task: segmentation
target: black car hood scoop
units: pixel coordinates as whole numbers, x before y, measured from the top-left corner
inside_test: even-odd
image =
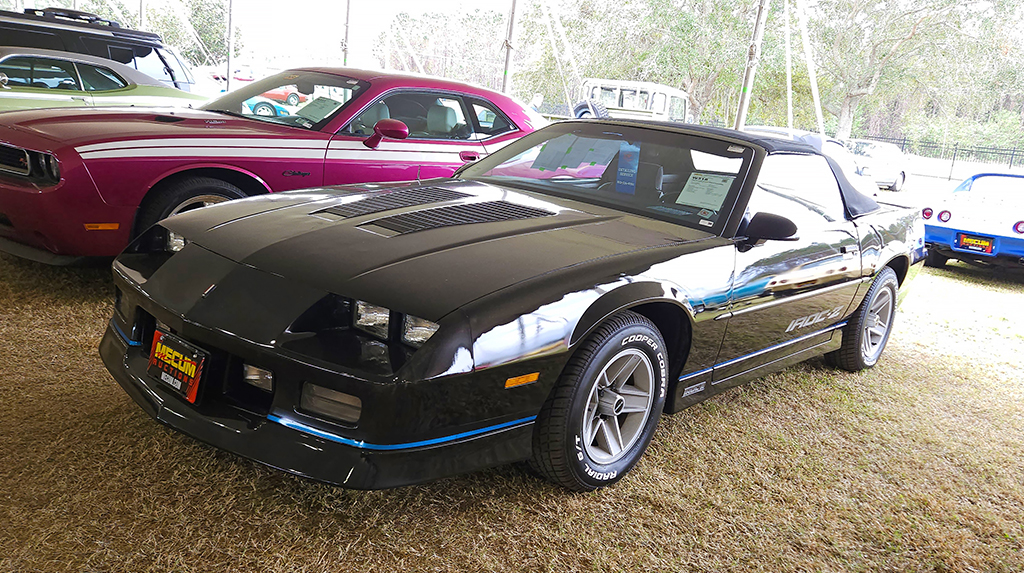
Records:
[[[403,213],[375,220],[371,224],[391,231],[399,235],[444,227],[469,224],[530,219],[551,216],[556,214],[546,210],[504,201],[489,201],[485,202],[454,205]]]
[[[471,195],[450,189],[438,187],[420,187],[416,188],[385,192],[352,202],[338,205],[315,212],[319,213],[328,213],[346,218],[350,218],[402,208],[456,200],[471,197]]]

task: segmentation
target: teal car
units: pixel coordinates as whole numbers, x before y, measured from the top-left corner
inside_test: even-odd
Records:
[[[132,67],[99,57],[33,48],[0,47],[0,111],[23,109],[80,106],[110,106],[187,107],[205,102],[207,98],[169,87]]]

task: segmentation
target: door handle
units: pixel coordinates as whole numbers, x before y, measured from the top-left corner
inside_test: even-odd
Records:
[[[465,162],[473,162],[477,161],[481,157],[479,153],[475,151],[463,150],[459,154],[461,160]]]
[[[87,101],[85,97],[75,96],[71,96],[71,99],[74,100],[83,101],[83,102]]]

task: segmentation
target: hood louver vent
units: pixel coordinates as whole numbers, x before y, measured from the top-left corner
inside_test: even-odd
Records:
[[[320,211],[348,218],[396,209],[466,198],[471,195],[448,189],[436,187],[428,187],[403,190],[390,192],[359,200],[351,203],[336,206]]]
[[[373,221],[372,224],[400,234],[404,234],[443,227],[477,223],[496,222],[544,217],[554,215],[554,213],[544,210],[502,201],[487,202],[448,206],[401,214]]]

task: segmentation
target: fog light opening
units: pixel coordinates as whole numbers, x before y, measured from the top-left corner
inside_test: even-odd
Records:
[[[266,392],[273,392],[273,386],[274,376],[272,372],[268,370],[259,368],[248,364],[243,364],[243,380],[247,383]]]
[[[357,422],[361,414],[361,398],[306,382],[303,385],[300,404],[302,410],[321,415],[344,422],[351,423]]]

